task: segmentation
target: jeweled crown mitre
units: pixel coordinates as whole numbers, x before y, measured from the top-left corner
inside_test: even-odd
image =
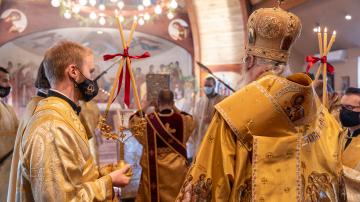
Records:
[[[279,8],[262,8],[255,11],[249,17],[247,26],[248,30],[248,42],[246,48],[246,54],[273,60],[280,62],[287,63],[290,54],[290,50],[292,45],[300,34],[301,30],[301,21],[297,16],[278,7]]]

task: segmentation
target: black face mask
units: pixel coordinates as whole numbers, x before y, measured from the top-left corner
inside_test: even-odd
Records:
[[[355,112],[350,110],[343,107],[342,107],[340,111],[340,120],[341,122],[344,127],[353,127],[359,125],[360,125],[360,120],[359,115],[360,117],[360,112]]]
[[[11,90],[11,89],[10,85],[9,87],[6,87],[0,86],[0,97],[4,98],[5,97],[9,95]]]
[[[83,82],[79,83],[77,83],[74,79],[74,82],[82,95],[82,101],[83,99],[86,103],[87,102],[93,99],[98,93],[99,88],[97,82],[97,80],[98,78],[94,80],[91,80],[87,78],[79,71],[81,74],[85,79]]]

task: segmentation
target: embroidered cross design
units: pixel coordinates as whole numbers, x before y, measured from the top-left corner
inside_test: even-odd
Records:
[[[166,131],[172,134],[176,133],[176,129],[173,129],[171,128],[169,123],[166,123],[165,126]]]

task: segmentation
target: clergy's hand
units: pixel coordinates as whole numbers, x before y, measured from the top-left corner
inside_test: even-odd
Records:
[[[109,174],[111,176],[112,180],[113,186],[120,187],[126,186],[130,182],[131,178],[125,173],[127,173],[131,170],[130,165],[126,164],[124,167],[118,170],[114,171]]]

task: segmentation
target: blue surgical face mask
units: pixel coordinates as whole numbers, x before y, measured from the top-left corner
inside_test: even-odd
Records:
[[[214,90],[214,87],[209,87],[205,86],[204,89],[205,94],[208,95],[209,95],[213,94]]]

